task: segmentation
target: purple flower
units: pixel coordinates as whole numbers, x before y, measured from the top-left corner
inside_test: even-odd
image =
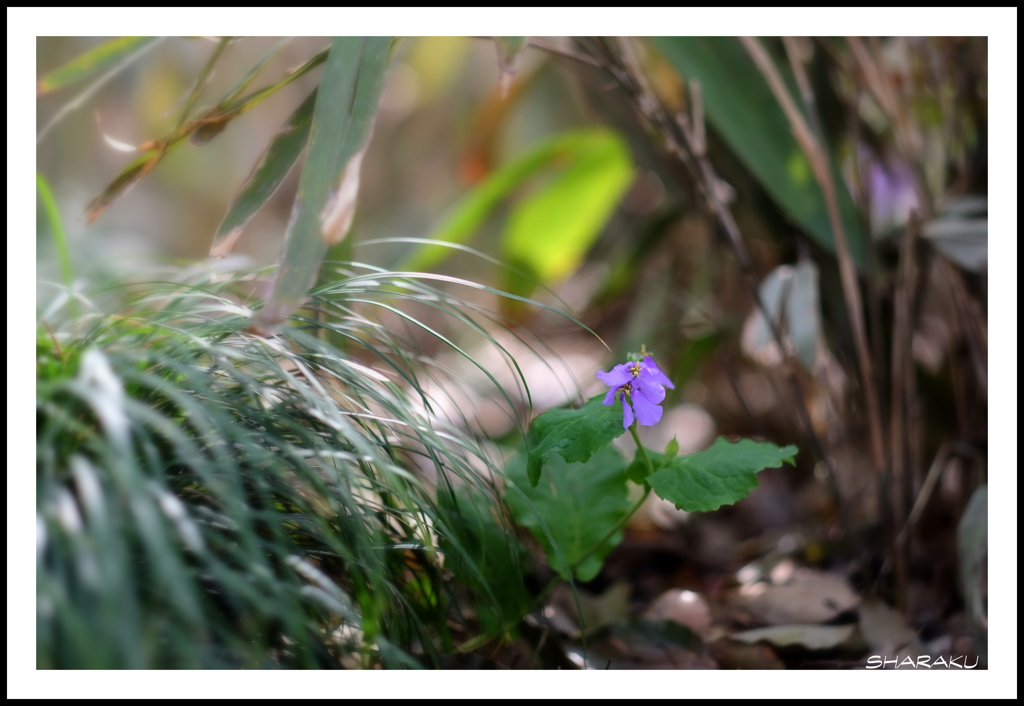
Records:
[[[610,372],[599,371],[596,376],[611,388],[604,399],[603,404],[610,407],[617,397],[622,402],[624,418],[623,425],[627,429],[634,423],[634,416],[641,425],[653,427],[661,418],[663,411],[659,405],[666,397],[665,386],[674,389],[674,385],[656,364],[650,355],[646,355],[641,361],[632,361],[615,366]]]

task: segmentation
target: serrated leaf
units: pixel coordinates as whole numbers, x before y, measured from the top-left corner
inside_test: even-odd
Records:
[[[507,476],[523,493],[509,492],[506,499],[516,521],[531,532],[544,549],[551,565],[563,578],[569,579],[569,567],[580,561],[575,573],[578,580],[587,582],[599,573],[605,557],[621,540],[624,533],[620,530],[594,550],[595,544],[620,520],[630,507],[627,489],[624,458],[613,448],[608,447],[589,455],[587,463],[567,463],[556,453],[547,462],[546,484],[536,488],[527,487],[526,457],[521,453],[507,466]]]
[[[756,474],[765,468],[781,466],[783,462],[792,464],[798,449],[791,445],[780,448],[772,444],[744,439],[734,443],[720,436],[712,446],[701,452],[675,458],[663,468],[647,477],[646,481],[659,497],[675,504],[677,508],[690,512],[711,511],[723,505],[735,503],[748,495],[757,484]]]
[[[316,98],[317,90],[315,88],[290,117],[283,127],[272,139],[257,165],[248,177],[235,197],[217,231],[210,254],[214,257],[224,257],[231,249],[246,225],[274,194],[291,170],[301,154],[308,140]]]
[[[624,433],[622,408],[618,403],[608,406],[602,404],[603,395],[599,395],[592,398],[580,409],[553,409],[540,415],[534,420],[527,463],[530,486],[535,488],[539,481],[542,468],[555,451],[567,462],[585,462],[595,453],[608,445],[613,440]]]

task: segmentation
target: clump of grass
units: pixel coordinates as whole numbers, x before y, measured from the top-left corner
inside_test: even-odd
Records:
[[[244,277],[146,286],[115,314],[94,313],[83,327],[50,315],[37,341],[37,667],[42,668],[214,668],[432,666],[455,645],[450,631],[470,616],[458,603],[469,587],[486,598],[496,567],[521,582],[525,557],[510,533],[492,530],[503,521],[491,479],[475,470],[490,463],[472,438],[434,418],[417,380],[416,353],[364,315],[346,315],[344,283],[332,285],[316,301],[337,309],[269,339],[246,332],[252,312],[240,303]],[[477,623],[494,632],[507,631],[525,608],[519,594],[511,610],[500,595]],[[459,301],[418,284],[403,295],[395,291],[386,296],[428,298],[451,313],[459,310]],[[415,470],[414,454],[431,466],[430,481]],[[344,349],[325,340],[327,332],[345,341]],[[354,278],[364,294],[369,282]]]

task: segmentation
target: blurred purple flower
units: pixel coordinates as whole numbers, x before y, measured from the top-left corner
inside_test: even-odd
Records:
[[[866,177],[865,185],[870,203],[870,217],[875,230],[880,233],[895,227],[902,227],[906,222],[911,211],[919,208],[914,186],[914,178],[910,167],[903,161],[896,159],[884,160],[876,157],[865,148],[859,146],[858,153]]]
[[[629,362],[615,366],[610,372],[599,371],[596,376],[610,388],[602,404],[608,406],[612,405],[616,398],[622,403],[624,416],[623,425],[627,430],[633,423],[635,418],[643,426],[653,426],[661,419],[663,410],[660,406],[666,395],[664,387],[674,389],[674,385],[656,364],[650,355],[646,355],[642,360]]]

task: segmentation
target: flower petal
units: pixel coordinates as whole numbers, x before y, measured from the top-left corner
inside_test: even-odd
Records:
[[[623,427],[628,430],[633,423],[634,419],[633,411],[624,393],[621,395],[624,417]]]
[[[634,394],[642,394],[651,404],[660,404],[665,398],[667,393],[662,385],[654,383],[642,376],[633,384]]]
[[[651,356],[646,356],[643,361],[644,369],[644,373],[641,377],[647,382],[651,382],[663,385],[674,390],[674,385],[658,366]]]
[[[615,366],[610,372],[598,371],[597,378],[611,387],[617,388],[633,379],[633,377],[626,364],[621,364]]]
[[[631,399],[634,407],[635,414],[641,425],[648,426],[653,426],[661,419],[663,410],[660,406],[651,402],[642,390],[634,393]]]
[[[608,406],[612,405],[614,401],[616,393],[618,392],[618,388],[610,388],[607,393],[603,401],[603,405]]]

